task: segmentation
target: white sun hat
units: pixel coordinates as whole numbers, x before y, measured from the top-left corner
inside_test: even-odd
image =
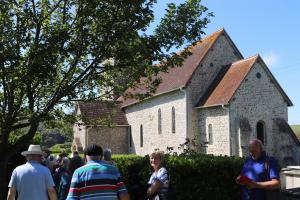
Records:
[[[43,152],[40,146],[41,145],[30,145],[27,151],[24,151],[20,154],[24,156],[31,155],[39,155],[46,156],[47,154]]]

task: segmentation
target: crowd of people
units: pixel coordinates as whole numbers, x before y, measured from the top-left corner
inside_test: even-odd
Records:
[[[43,152],[39,145],[30,145],[27,151],[20,153],[27,158],[27,163],[18,167],[13,171],[9,185],[8,200],[13,200],[17,197],[18,200],[66,200],[88,199],[111,200],[130,200],[130,197],[123,181],[120,173],[112,160],[112,153],[110,149],[107,149],[103,152],[102,148],[96,144],[92,144],[84,149],[84,160],[79,156],[78,152],[73,152],[70,159],[66,153],[61,153],[56,157],[51,155],[49,151]],[[243,187],[243,200],[267,200],[267,195],[266,191],[278,188],[280,185],[280,181],[277,163],[275,159],[267,155],[264,150],[261,141],[255,139],[250,141],[249,150],[251,154],[246,161],[240,175],[235,181]],[[164,151],[155,150],[150,155],[150,162],[153,172],[148,182],[148,188],[145,192],[145,200],[174,200],[174,196],[170,197],[170,178],[167,169],[163,166],[164,156]]]
[[[105,149],[103,152],[101,147],[93,144],[87,147],[84,151],[84,158],[81,158],[78,152],[73,152],[70,157],[65,153],[63,152],[56,156],[52,155],[49,150],[42,151],[40,145],[30,145],[27,151],[20,153],[27,158],[27,163],[18,167],[13,171],[9,185],[9,189],[7,199],[12,200],[18,199],[23,200],[43,200],[88,199],[103,199],[112,200],[114,199],[129,200],[129,196],[121,177],[121,176],[111,159],[112,157],[110,149]],[[87,179],[83,182],[78,183],[74,181],[81,181],[82,178]],[[90,186],[98,181],[99,181],[95,187]],[[88,170],[82,174],[81,172],[86,169]],[[82,177],[78,178],[79,174]]]

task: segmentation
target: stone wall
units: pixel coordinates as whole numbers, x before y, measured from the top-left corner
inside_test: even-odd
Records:
[[[100,145],[103,149],[103,151],[106,147],[111,149],[113,154],[124,154],[128,153],[128,126],[103,127],[99,126],[97,127],[91,127],[87,129],[87,137],[88,145],[94,143]]]
[[[262,122],[264,125],[265,134],[264,138],[267,152],[270,154],[276,155],[280,144],[283,141],[279,141],[277,137],[279,133],[274,127],[274,123],[273,119],[277,118],[281,118],[287,121],[288,115],[287,104],[269,76],[267,74],[261,63],[257,61],[235,94],[230,104],[230,116],[231,122],[230,126],[231,132],[231,142],[232,146],[231,151],[231,155],[237,155],[244,156],[248,154],[248,150],[247,145],[250,139],[257,138],[256,126],[258,122]],[[249,132],[240,130],[240,119],[247,119],[251,129]]]
[[[129,106],[125,108],[125,111],[128,122],[131,126],[132,142],[132,146],[130,149],[130,153],[135,153],[139,155],[144,155],[148,154],[155,148],[166,151],[167,147],[172,147],[177,152],[179,144],[185,143],[186,133],[186,111],[185,90],[177,90],[172,92],[154,97],[151,98],[151,100],[145,100],[135,105]],[[175,109],[175,123],[176,129],[175,133],[172,133],[172,107],[176,108]],[[161,114],[162,130],[160,135],[158,132],[158,110],[161,109]],[[143,147],[141,147],[140,142],[140,130],[141,124],[143,127]]]
[[[223,67],[237,60],[241,59],[241,57],[237,51],[224,33],[224,34],[219,37],[212,48],[209,51],[205,57],[200,64],[200,66],[195,72],[188,86],[187,90],[187,94],[188,98],[187,97],[188,127],[188,137],[192,138],[197,137],[199,132],[198,127],[199,127],[198,122],[198,111],[195,107],[199,101],[213,81]]]
[[[198,114],[199,121],[198,122],[199,126],[200,144],[200,148],[201,152],[209,154],[220,155],[230,155],[230,146],[229,141],[230,143],[229,132],[229,117],[228,108],[219,106],[218,107],[202,108],[197,110]],[[209,144],[209,138],[208,134],[209,124],[212,128],[212,144]]]

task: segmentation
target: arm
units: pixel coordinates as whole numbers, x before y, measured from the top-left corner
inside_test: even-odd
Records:
[[[49,199],[52,200],[57,200],[57,195],[55,190],[54,187],[50,187],[49,189],[48,187],[48,191]]]
[[[130,197],[128,193],[123,193],[119,195],[119,200],[130,200]]]
[[[16,193],[16,189],[14,187],[10,187],[8,193],[7,200],[15,200]]]
[[[154,181],[152,185],[151,183],[151,186],[148,188],[147,193],[148,196],[155,195],[153,194],[157,193],[161,185],[161,182],[159,181]]]
[[[256,188],[269,190],[276,189],[280,187],[280,182],[279,169],[277,161],[272,157],[269,157],[268,167],[269,165],[268,175],[270,179],[267,181],[261,182],[257,182],[252,185]]]
[[[256,188],[270,190],[279,188],[280,184],[280,180],[276,179],[271,179],[273,180],[262,182],[253,182],[245,184],[247,187],[247,188],[251,189]]]

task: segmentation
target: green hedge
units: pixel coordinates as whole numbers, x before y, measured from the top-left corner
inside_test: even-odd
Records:
[[[67,142],[63,144],[56,144],[50,148],[51,153],[56,154],[58,154],[64,152],[68,154],[71,153],[71,143]]]
[[[193,154],[195,155],[175,156],[166,156],[165,165],[169,172],[171,183],[171,187],[175,195],[177,200],[236,200],[241,199],[240,194],[241,191],[239,186],[235,183],[235,179],[241,170],[244,160],[240,158],[207,155],[199,154]],[[138,199],[139,193],[144,193],[145,186],[151,174],[151,170],[149,166],[149,157],[147,156],[143,157],[131,155],[120,155],[112,157],[123,176],[123,177],[132,199],[134,200]]]

